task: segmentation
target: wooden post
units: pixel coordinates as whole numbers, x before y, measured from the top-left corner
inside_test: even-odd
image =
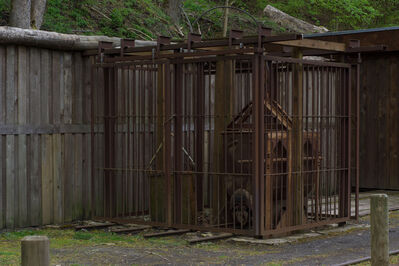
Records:
[[[213,172],[217,173],[224,173],[225,171],[224,167],[225,157],[223,145],[223,131],[225,131],[228,124],[232,118],[234,93],[234,74],[235,70],[234,61],[230,60],[219,60],[216,64],[215,91],[214,132],[213,158],[214,166]],[[225,206],[227,209],[226,196],[226,186],[225,177],[214,175],[212,178],[212,199],[213,217],[214,221],[218,222],[220,218],[220,214]]]
[[[293,218],[294,225],[298,225],[302,223],[304,212],[303,178],[302,174],[303,160],[302,161],[303,155],[302,153],[303,149],[303,116],[303,73],[302,64],[295,64],[293,71],[293,81],[292,102],[293,118],[292,129],[290,137],[292,165],[292,182],[289,183],[292,184],[293,206]],[[294,49],[294,57],[301,60],[303,55],[301,49]]]
[[[376,194],[371,196],[371,266],[382,266],[389,265],[389,223],[388,200],[388,196],[385,194]]]
[[[157,150],[161,148],[163,152],[159,152],[156,158],[156,169],[162,171],[164,170],[164,155],[163,157],[164,149],[164,99],[165,71],[165,65],[159,63],[158,67],[157,80],[157,97],[156,101],[157,107],[156,140],[157,140],[156,144]],[[152,220],[161,222],[165,219],[164,213],[165,203],[164,199],[165,191],[165,183],[163,183],[163,178],[156,173],[150,177],[150,215]]]
[[[49,250],[49,239],[45,236],[27,236],[22,239],[21,244],[21,266],[33,266],[35,265],[46,266],[50,265]]]

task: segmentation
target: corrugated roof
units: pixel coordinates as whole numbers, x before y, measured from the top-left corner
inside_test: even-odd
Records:
[[[370,29],[352,30],[343,31],[333,32],[320,33],[310,34],[306,34],[305,33],[304,38],[306,38],[318,37],[327,36],[348,35],[349,34],[369,33],[374,32],[386,31],[399,30],[399,26],[395,26],[391,27],[375,28]]]

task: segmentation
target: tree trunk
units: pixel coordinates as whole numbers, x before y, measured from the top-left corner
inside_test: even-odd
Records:
[[[322,27],[316,26],[304,21],[293,17],[270,5],[267,5],[265,9],[264,10],[264,14],[269,17],[272,21],[290,30],[291,31],[299,33],[321,33],[326,32],[329,30],[324,27]]]
[[[0,26],[0,44],[12,44],[38,47],[65,50],[79,50],[98,49],[98,41],[104,41],[113,42],[115,47],[120,45],[120,38],[101,36],[89,36],[65,34],[58,33],[39,30],[23,29],[12,27]],[[136,46],[155,46],[156,42],[146,41],[141,41],[135,40]]]
[[[40,29],[40,28],[42,24],[44,15],[46,7],[46,4],[47,0],[32,0],[31,9],[31,27],[35,29]]]
[[[169,0],[169,4],[168,11],[169,15],[174,23],[178,23],[180,19],[181,15],[180,4],[181,6],[182,0]]]
[[[226,37],[227,35],[228,21],[229,9],[227,8],[225,8],[224,17],[223,35],[223,37]],[[226,0],[225,2],[225,6],[229,6],[229,0]]]
[[[10,26],[21,28],[29,29],[31,25],[31,0],[12,0],[12,5],[10,17]]]

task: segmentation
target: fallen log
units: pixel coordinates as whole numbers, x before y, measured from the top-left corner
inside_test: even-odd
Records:
[[[326,32],[329,30],[326,28],[317,26],[291,16],[276,8],[268,4],[264,10],[264,14],[267,16],[274,22],[291,31],[298,33],[321,33]]]
[[[67,34],[38,30],[15,28],[17,27],[0,26],[0,44],[10,44],[28,46],[34,46],[40,48],[44,48],[60,50],[82,50],[97,49],[99,41],[103,41],[112,42],[114,47],[120,46],[120,38],[103,36],[88,36],[71,34]],[[146,46],[156,44],[152,41],[136,41],[135,46]]]

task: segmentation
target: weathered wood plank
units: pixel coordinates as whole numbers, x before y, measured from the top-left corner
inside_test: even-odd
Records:
[[[6,213],[6,228],[14,228],[16,224],[15,223],[17,213],[15,208],[16,206],[15,198],[16,188],[15,179],[16,181],[15,174],[15,140],[13,135],[7,135],[6,138]]]
[[[19,219],[18,226],[23,227],[28,225],[27,216],[28,209],[27,204],[27,156],[26,135],[20,135],[18,138],[18,172],[17,176],[18,182],[18,191]],[[18,125],[25,125],[28,121],[29,92],[28,89],[28,57],[26,47],[19,46],[18,49],[18,111]]]
[[[63,85],[61,82],[61,71],[63,70],[63,66],[62,53],[54,51],[52,53],[52,87],[51,85],[52,93],[52,119],[50,122],[57,125],[60,124],[61,120],[61,94],[61,86]]]
[[[91,122],[91,74],[92,58],[84,58],[83,65],[83,80],[82,78],[83,84],[83,98],[82,105],[83,103],[82,115],[82,119],[83,123],[88,124]]]
[[[42,224],[41,205],[42,196],[41,198],[41,138],[39,134],[30,136],[28,168],[29,170],[29,188],[28,195],[29,207],[30,225],[38,225]],[[41,96],[40,83],[40,50],[35,48],[30,48],[29,67],[29,95],[30,99],[29,112],[29,123],[32,125],[40,125],[41,123],[40,108],[39,110]]]
[[[53,160],[53,179],[54,177],[53,186],[53,195],[54,199],[53,208],[54,223],[59,224],[63,222],[63,187],[64,189],[63,182],[64,169],[63,164],[64,160],[63,159],[64,156],[63,137],[61,134],[55,134],[52,136],[53,140],[52,152]]]
[[[41,137],[38,135],[34,135],[30,137],[30,150],[29,154],[30,158],[29,162],[30,176],[29,182],[30,182],[29,190],[30,193],[29,206],[30,224],[33,226],[40,225],[42,222],[42,209],[41,202],[42,198],[41,193],[41,148],[40,150],[41,144]]]
[[[6,84],[6,90],[5,97],[6,103],[5,101],[6,106],[5,111],[6,111],[5,122],[8,124],[14,124],[16,120],[16,113],[17,95],[17,91],[15,87],[17,83],[17,78],[15,74],[16,64],[16,46],[7,46],[6,51],[6,73],[5,71],[6,77],[5,76]]]
[[[75,197],[74,188],[74,156],[73,147],[74,149],[73,136],[70,134],[66,134],[64,138],[65,138],[64,146],[65,150],[64,163],[64,193],[64,222],[69,222],[73,220],[74,202],[74,195]]]
[[[53,156],[52,149],[53,151],[52,142],[52,135],[42,135],[42,141],[41,146],[42,158],[41,162],[42,174],[41,176],[42,180],[42,224],[49,224],[53,222],[53,201],[54,203],[53,196]]]
[[[6,171],[5,162],[5,157],[6,159],[5,152],[5,146],[4,144],[5,136],[0,135],[0,229],[4,228],[6,223],[5,224],[6,196],[6,176],[5,169]]]
[[[27,216],[28,216],[27,184],[28,183],[27,166],[27,135],[21,135],[17,137],[17,145],[18,149],[16,162],[18,163],[16,172],[17,170],[18,198],[18,226],[23,227],[29,225]]]
[[[66,124],[71,124],[72,122],[72,88],[73,86],[72,81],[73,83],[72,74],[72,54],[70,53],[64,53],[63,62],[63,73],[62,80],[63,84],[61,87],[63,90],[62,98],[63,100],[61,104],[62,108],[62,110],[61,114],[63,118],[63,122]]]
[[[50,102],[51,98],[51,94],[52,92],[50,87],[51,85],[51,59],[49,50],[43,50],[43,48],[40,52],[40,85],[41,93],[40,104],[41,124],[48,124],[52,115]]]
[[[83,196],[82,200],[83,206],[83,214],[85,219],[89,219],[90,216],[92,212],[91,210],[92,202],[92,191],[91,172],[92,170],[91,165],[92,161],[91,156],[91,135],[87,134],[89,135],[83,135],[83,147],[84,145],[82,156],[83,156],[82,173],[82,190]]]
[[[39,110],[41,96],[40,81],[40,50],[34,48],[30,48],[30,59],[29,66],[30,70],[29,74],[30,94],[29,93],[30,101],[30,107],[29,111],[30,117],[30,121],[29,121],[31,125],[40,125],[41,123],[40,108]]]
[[[1,46],[0,47],[0,125],[5,123],[6,109],[6,100],[5,102],[6,94],[6,68],[7,70],[6,63],[6,51],[5,47]]]
[[[18,194],[17,190],[15,164],[15,137],[12,135],[7,135],[6,138],[6,205],[6,226],[9,228],[13,228],[17,226],[16,222],[18,218],[18,210],[16,209],[18,205],[16,201]],[[17,78],[15,74],[16,62],[15,58],[16,56],[16,46],[7,46],[6,53],[6,67],[7,65],[6,74],[6,115],[5,119],[7,124],[14,124],[16,121],[16,114],[17,92],[15,88],[17,83]]]
[[[391,84],[389,93],[388,98],[388,102],[387,106],[389,112],[390,110],[387,133],[389,131],[388,148],[390,156],[387,167],[390,171],[389,175],[390,179],[390,183],[389,185],[391,189],[399,189],[399,123],[397,123],[399,116],[399,74],[399,68],[398,61],[399,57],[396,55],[391,57]]]
[[[6,176],[5,169],[6,171],[5,158],[5,136],[0,135],[0,229],[5,227],[6,193]],[[0,125],[5,123],[6,107],[5,101],[6,89],[6,81],[5,83],[6,77],[6,51],[4,47],[0,45]]]
[[[83,72],[82,74],[83,69],[83,65],[81,56],[77,53],[73,53],[73,74],[72,78],[73,82],[72,91],[72,122],[75,124],[79,124],[82,122],[83,112],[82,114],[83,106]]]
[[[73,215],[73,219],[82,219],[83,215],[82,216],[83,211],[82,192],[83,194],[82,187],[82,151],[83,146],[82,143],[82,135],[77,133],[74,137],[73,149],[74,155],[74,166],[73,170],[74,186],[74,203],[73,208],[74,210]]]

